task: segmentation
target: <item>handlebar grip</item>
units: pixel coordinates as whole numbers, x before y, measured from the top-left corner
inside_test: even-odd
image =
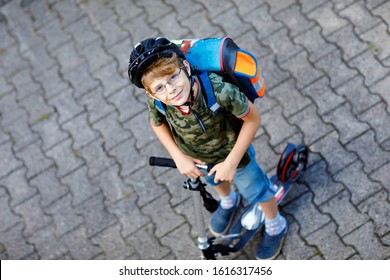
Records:
[[[175,163],[173,159],[158,157],[153,157],[153,156],[149,158],[149,165],[152,166],[157,166],[166,167],[177,168]]]

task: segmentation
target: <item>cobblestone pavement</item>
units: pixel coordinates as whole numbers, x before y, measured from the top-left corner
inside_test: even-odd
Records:
[[[145,37],[161,35],[171,38],[193,38],[230,35],[241,46],[255,53],[261,61],[268,85],[268,93],[255,103],[262,114],[262,126],[254,142],[258,155],[258,160],[269,175],[273,174],[280,153],[288,141],[307,144],[311,152],[309,167],[300,183],[290,192],[281,209],[290,223],[288,235],[279,259],[390,259],[390,1],[380,0],[250,0],[211,1],[199,0],[130,1],[86,0],[1,1],[0,22],[0,259],[198,259],[200,254],[193,244],[195,230],[191,196],[180,187],[184,178],[175,171],[149,167],[147,163],[149,155],[167,156],[148,126],[146,106],[142,92],[129,85],[126,71],[130,47]],[[258,241],[254,241],[232,258],[253,259]]]

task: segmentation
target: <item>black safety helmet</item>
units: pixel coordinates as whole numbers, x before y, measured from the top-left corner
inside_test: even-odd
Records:
[[[150,38],[142,41],[135,45],[133,50],[130,55],[129,63],[128,68],[128,74],[130,81],[134,84],[139,88],[144,88],[144,87],[141,81],[143,73],[147,67],[153,63],[159,58],[172,55],[172,53],[176,53],[179,58],[186,59],[183,53],[178,46],[167,39],[162,37],[157,38]]]

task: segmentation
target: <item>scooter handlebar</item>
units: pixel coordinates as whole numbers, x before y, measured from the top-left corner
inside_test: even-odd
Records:
[[[160,157],[155,157],[153,156],[149,158],[149,165],[152,166],[168,167],[173,168],[177,168],[177,167],[173,159]],[[196,165],[198,168],[207,170],[208,172],[213,168],[214,164],[209,163],[205,165],[200,164],[196,164]]]

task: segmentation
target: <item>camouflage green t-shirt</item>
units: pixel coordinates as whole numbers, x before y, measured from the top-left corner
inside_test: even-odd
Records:
[[[218,104],[233,116],[217,114],[211,111],[208,107],[204,97],[203,93],[199,93],[192,107],[200,116],[207,130],[203,132],[193,113],[184,114],[175,107],[171,106],[166,106],[166,116],[159,113],[155,106],[152,98],[148,98],[148,106],[153,123],[158,126],[162,124],[166,118],[170,125],[174,139],[177,144],[185,154],[201,160],[208,163],[219,163],[225,160],[236,142],[239,130],[242,122],[240,119],[249,113],[248,99],[237,87],[229,83],[225,83],[219,75],[210,72],[209,76]],[[244,166],[251,160],[246,153],[240,163],[239,168]]]

